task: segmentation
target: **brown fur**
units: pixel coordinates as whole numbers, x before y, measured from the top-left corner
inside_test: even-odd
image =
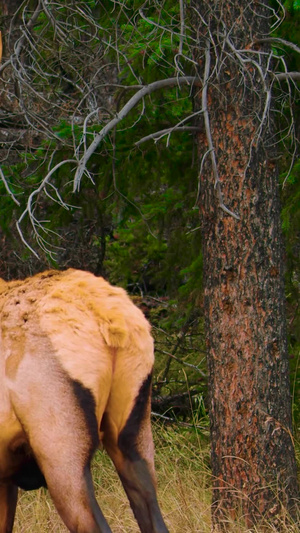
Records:
[[[30,455],[37,463],[44,476],[57,509],[70,531],[84,533],[106,533],[110,531],[94,497],[89,465],[95,446],[94,424],[100,438],[115,464],[142,532],[147,533],[167,533],[156,499],[152,436],[150,424],[150,394],[145,384],[153,368],[153,344],[149,325],[142,313],[131,301],[123,289],[111,286],[104,280],[86,272],[70,269],[64,272],[50,271],[22,281],[0,283],[0,533],[7,533],[12,530],[16,500],[14,483]],[[78,386],[84,398],[82,402],[76,397]],[[89,397],[93,403],[84,404]]]

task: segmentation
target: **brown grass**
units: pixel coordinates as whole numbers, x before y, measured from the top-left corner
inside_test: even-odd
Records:
[[[171,533],[207,533],[211,532],[210,502],[211,498],[208,445],[205,439],[201,439],[193,432],[180,432],[170,429],[156,427],[154,431],[156,447],[156,464],[158,480],[158,492],[159,500],[166,523]],[[139,533],[138,528],[131,511],[126,497],[117,475],[107,455],[100,450],[96,455],[93,465],[93,476],[96,494],[99,503],[104,514],[114,533]],[[14,533],[63,533],[67,532],[58,515],[46,490],[40,490],[27,493],[23,492],[20,497],[17,512]],[[292,524],[283,526],[278,521],[278,526],[257,527],[252,529],[250,533],[274,532],[279,531],[287,533],[298,533],[298,527]],[[247,529],[240,524],[228,524],[228,533],[247,533]]]

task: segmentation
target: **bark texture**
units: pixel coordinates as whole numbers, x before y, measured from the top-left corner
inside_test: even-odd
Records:
[[[277,517],[282,508],[295,513],[298,493],[294,447],[292,435],[291,404],[286,332],[283,268],[277,172],[274,162],[272,112],[268,112],[268,119],[261,123],[265,105],[268,80],[263,81],[255,65],[242,63],[234,50],[248,49],[256,37],[267,34],[269,30],[270,12],[265,4],[238,0],[233,2],[210,2],[204,15],[203,2],[192,1],[194,27],[198,35],[198,50],[196,54],[200,77],[204,76],[205,56],[202,51],[210,45],[211,62],[208,83],[207,106],[220,187],[225,205],[240,216],[240,221],[221,210],[215,187],[216,177],[208,154],[201,177],[200,207],[202,216],[203,238],[205,303],[209,374],[213,488],[213,522],[216,529],[226,529],[229,520],[244,519],[249,526],[262,518],[279,524]],[[207,140],[199,137],[199,152],[201,157],[208,148]],[[262,48],[259,60],[262,70],[266,65],[268,50]],[[202,94],[195,97],[199,107],[203,106]]]

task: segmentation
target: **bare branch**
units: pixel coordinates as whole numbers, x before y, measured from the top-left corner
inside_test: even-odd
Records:
[[[208,375],[203,371],[201,370],[198,365],[194,365],[183,360],[173,354],[169,352],[164,350],[160,350],[159,348],[156,348],[156,351],[165,355],[175,360],[179,363],[190,368],[191,368],[201,374],[201,376],[205,377]],[[201,362],[200,360],[200,362],[199,365]]]
[[[154,417],[157,417],[162,419],[170,423],[174,423],[181,426],[186,427],[195,428],[203,430],[207,430],[207,428],[206,426],[202,426],[195,424],[185,422],[177,420],[174,418],[169,417],[153,411],[151,411],[151,415]]]
[[[168,134],[172,133],[176,131],[180,131],[197,132],[202,131],[202,129],[198,127],[190,126],[174,126],[176,127],[172,127],[161,130],[144,137],[135,143],[135,146],[139,146],[143,143],[149,140],[158,140],[162,137]]]
[[[27,37],[26,32],[30,32],[42,9],[40,0],[32,16],[25,27],[24,28],[23,34],[18,41],[14,51],[16,58],[20,53],[22,48],[25,41]],[[12,62],[13,58],[12,57],[4,63],[0,68],[0,73]]]
[[[185,29],[185,21],[184,14],[185,16],[184,9],[184,4],[183,0],[179,0],[180,4],[180,37],[179,52],[180,56],[183,52],[183,45]]]
[[[300,48],[295,44],[289,41],[287,41],[283,39],[275,37],[268,37],[270,38],[256,39],[253,43],[253,44],[268,43],[278,43],[288,47],[292,49],[298,53],[300,53]]]
[[[179,37],[186,37],[186,36],[174,31],[174,30],[169,28],[165,26],[163,26],[155,22],[151,19],[147,18],[144,14],[142,9],[139,9],[139,13],[143,20],[144,20],[150,24],[158,28],[168,32]],[[192,41],[196,42],[196,39],[195,39],[190,36],[189,35],[189,40]]]
[[[77,160],[71,159],[61,161],[57,164],[48,172],[46,176],[42,181],[39,187],[32,192],[29,197],[27,202],[27,206],[18,220],[16,224],[18,232],[20,236],[22,241],[31,251],[38,259],[39,257],[38,255],[25,239],[22,231],[20,225],[27,213],[28,215],[33,229],[37,239],[39,239],[39,235],[35,229],[37,224],[42,230],[43,228],[41,225],[33,215],[33,203],[34,197],[41,193],[49,181],[53,173],[59,168],[65,164],[70,163],[77,163]],[[67,205],[64,203],[60,204],[64,207]]]
[[[79,162],[74,181],[74,191],[79,191],[81,179],[86,169],[87,163],[101,142],[110,131],[127,116],[130,111],[146,96],[157,90],[167,87],[172,87],[177,86],[179,87],[184,84],[193,85],[201,85],[201,79],[191,76],[186,76],[184,77],[177,77],[160,80],[157,81],[145,86],[134,95],[130,99],[116,116],[101,129],[100,133],[95,138]]]
[[[20,206],[20,202],[16,199],[14,195],[10,189],[3,172],[1,166],[0,168],[0,177],[5,187],[5,188],[9,195],[15,203],[19,206]]]
[[[195,209],[197,207],[200,196],[201,188],[201,177],[203,169],[204,164],[207,156],[210,154],[210,150],[207,150],[202,157],[199,171],[198,176],[198,183],[197,194],[194,206]],[[192,229],[189,233],[192,231],[193,231]]]
[[[277,81],[288,80],[300,81],[300,72],[294,71],[290,72],[279,73],[274,75]]]

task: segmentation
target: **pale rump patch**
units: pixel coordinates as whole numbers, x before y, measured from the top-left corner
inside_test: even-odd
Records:
[[[18,484],[28,491],[46,483],[57,509],[70,531],[109,533],[110,529],[95,499],[90,471],[90,461],[100,438],[115,464],[141,529],[144,533],[167,533],[158,507],[155,491],[154,455],[150,419],[151,374],[154,360],[152,339],[149,324],[142,313],[131,301],[123,289],[112,286],[103,279],[86,272],[70,269],[63,272],[49,271],[21,281],[7,283],[0,279],[0,483],[8,489],[0,492],[0,503],[6,511],[1,532],[10,531],[9,526],[13,521],[16,491],[8,488]]]

